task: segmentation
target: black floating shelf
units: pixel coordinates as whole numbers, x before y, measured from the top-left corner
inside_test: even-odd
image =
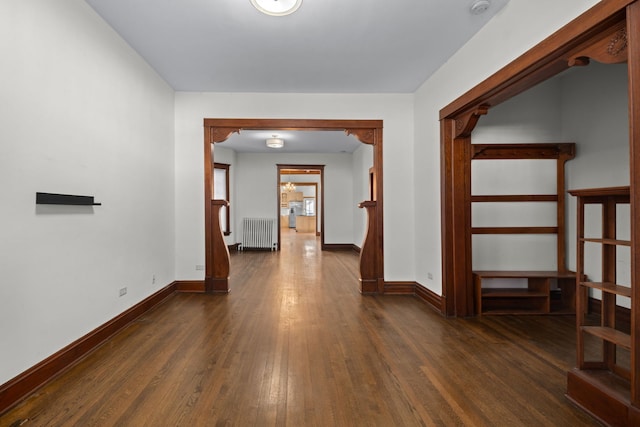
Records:
[[[48,193],[36,192],[36,204],[70,205],[81,206],[100,206],[102,203],[95,203],[93,196],[68,195],[62,194]]]

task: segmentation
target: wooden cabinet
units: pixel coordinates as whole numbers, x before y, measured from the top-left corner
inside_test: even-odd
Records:
[[[619,239],[616,221],[618,205],[630,203],[629,186],[569,191],[572,195],[577,197],[577,249],[576,253],[577,275],[576,314],[577,336],[577,367],[568,374],[568,397],[597,417],[610,424],[619,425],[637,425],[633,420],[640,421],[640,411],[630,403],[632,395],[640,390],[632,390],[633,379],[637,374],[633,367],[637,349],[627,323],[622,321],[617,303],[618,297],[632,298],[632,284],[626,286],[618,283],[618,251],[623,247],[631,247],[631,241]],[[588,281],[585,275],[585,253],[588,249],[601,255],[601,279],[597,282]],[[593,230],[587,230],[585,224],[585,208],[588,204],[600,206],[602,221],[600,237],[593,237]],[[589,292],[593,288],[601,293],[600,313],[588,313]],[[638,304],[631,300],[631,318],[635,316],[634,307]]]
[[[296,231],[304,233],[316,233],[316,216],[296,216]]]
[[[281,195],[281,206],[285,207],[288,206],[288,202],[297,201],[303,201],[303,192],[287,191],[289,192],[282,192]]]

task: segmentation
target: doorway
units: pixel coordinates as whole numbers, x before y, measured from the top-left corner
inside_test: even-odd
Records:
[[[324,165],[311,165],[277,164],[278,174],[278,227],[277,248],[281,248],[283,230],[293,229],[297,232],[308,233],[319,236],[322,250],[326,249],[324,243]]]
[[[303,130],[320,131],[324,130],[343,131],[348,135],[354,135],[361,143],[373,146],[373,174],[375,182],[375,192],[373,200],[364,200],[359,206],[367,211],[367,230],[360,254],[359,271],[361,293],[384,293],[383,219],[382,120],[316,120],[294,119],[204,119],[204,168],[205,182],[204,188],[205,210],[205,290],[210,293],[225,293],[229,291],[228,281],[230,272],[228,248],[224,240],[219,221],[220,210],[229,204],[226,200],[213,200],[213,180],[212,165],[215,160],[214,144],[226,141],[233,134],[245,130]]]

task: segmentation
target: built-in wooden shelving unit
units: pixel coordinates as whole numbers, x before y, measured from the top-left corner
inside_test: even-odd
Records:
[[[568,397],[606,423],[614,425],[638,425],[631,421],[637,411],[631,404],[631,396],[634,392],[631,379],[635,376],[633,366],[637,349],[631,333],[617,317],[617,300],[619,296],[632,298],[632,286],[626,286],[618,283],[617,250],[619,246],[632,246],[630,241],[617,238],[617,207],[622,204],[630,204],[630,188],[627,186],[578,190],[568,192],[577,198],[577,249],[576,254],[577,276],[576,308],[577,350],[577,367],[568,373]],[[588,281],[585,274],[585,249],[589,245],[601,254],[602,277],[600,282]],[[602,217],[601,237],[585,237],[592,232],[585,226],[585,209],[586,205],[599,205]],[[590,289],[601,291],[600,313],[587,313],[589,294]],[[635,315],[633,307],[638,303],[631,300],[631,316]]]
[[[538,144],[471,144],[471,160],[499,160],[522,159],[556,160],[556,194],[471,195],[471,203],[497,203],[552,202],[556,203],[557,219],[557,226],[513,226],[471,227],[472,235],[487,234],[557,234],[557,271],[473,271],[475,302],[475,312],[480,315],[497,314],[570,314],[575,312],[575,273],[567,270],[565,259],[565,162],[575,157],[575,143],[542,143]],[[527,288],[487,288],[482,286],[485,279],[527,279]]]

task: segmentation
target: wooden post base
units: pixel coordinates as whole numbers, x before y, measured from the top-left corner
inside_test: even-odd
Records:
[[[229,293],[228,278],[218,278],[207,277],[205,280],[205,293]]]
[[[567,397],[574,403],[593,416],[607,425],[618,426],[637,426],[640,418],[640,410],[632,406],[629,399],[629,387],[621,378],[606,370],[584,370],[574,369],[568,372],[567,391]]]

